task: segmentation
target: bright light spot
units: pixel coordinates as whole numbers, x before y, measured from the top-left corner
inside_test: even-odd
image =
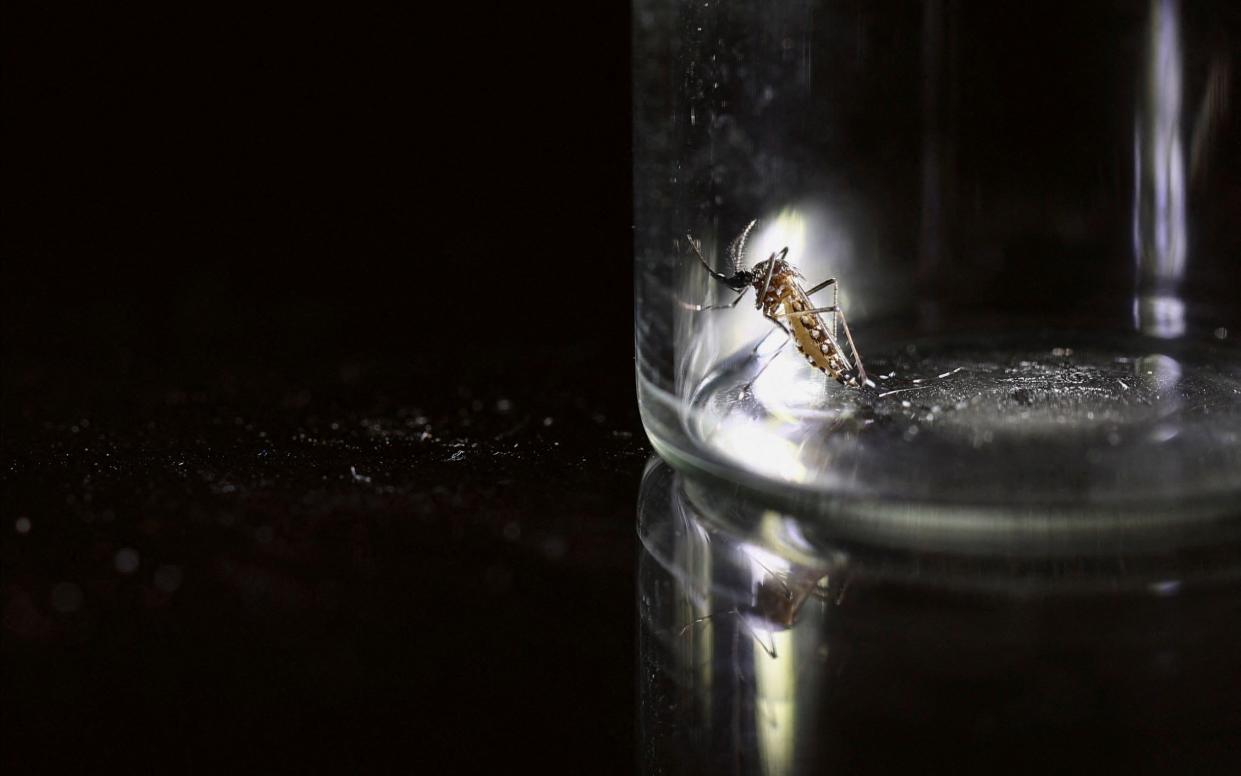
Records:
[[[825,391],[848,390],[818,370],[809,366],[801,355],[789,344],[777,356],[771,352],[776,346],[772,345],[770,351],[766,347],[758,355],[761,364],[770,361],[751,387],[755,400],[768,410],[772,415],[791,425],[796,425],[808,420],[829,420],[839,416],[839,410],[824,408]],[[774,335],[771,340],[779,340]]]
[[[809,551],[813,549],[813,546],[805,536],[799,524],[795,520],[789,519],[785,519],[780,522],[780,526],[783,532],[784,538],[797,549],[803,551]]]
[[[114,564],[115,568],[119,573],[128,575],[133,573],[138,569],[140,560],[137,551],[129,547],[125,547],[117,551],[114,557]]]
[[[1182,585],[1182,580],[1165,580],[1152,583],[1147,587],[1153,594],[1164,597],[1176,595],[1179,592]]]
[[[1149,437],[1153,442],[1159,444],[1167,442],[1179,435],[1179,429],[1175,426],[1168,424],[1159,424],[1151,430]]]
[[[794,482],[805,482],[808,477],[808,471],[799,458],[800,447],[780,436],[774,420],[767,423],[737,418],[730,416],[722,422],[713,439],[713,445],[766,475],[782,480]]]
[[[15,522],[15,529],[18,534],[24,535],[30,532],[32,524],[29,518],[25,516],[21,516]]]
[[[797,209],[790,208],[783,211],[775,217],[759,225],[757,233],[751,238],[748,261],[752,265],[787,247],[788,251],[787,260],[799,267],[806,253],[807,241],[807,218]]]
[[[1138,359],[1134,366],[1137,376],[1149,385],[1151,384],[1161,391],[1168,391],[1174,388],[1180,381],[1182,377],[1182,368],[1178,361],[1166,355],[1160,354],[1153,354]]]
[[[1135,321],[1144,332],[1163,338],[1173,338],[1183,335],[1186,329],[1184,301],[1177,297],[1165,295],[1141,296],[1134,299],[1133,310]]]
[[[766,773],[783,773],[795,770],[796,736],[798,728],[798,661],[787,657],[792,654],[795,641],[791,630],[778,632],[768,629],[761,636],[769,641],[765,649],[754,649],[753,653],[756,703],[761,704],[761,724],[757,725],[756,735],[759,758]],[[757,639],[761,624],[754,622]],[[765,650],[770,649],[780,657],[774,658]]]
[[[739,547],[743,554],[747,556],[751,563],[751,570],[755,580],[759,581],[777,572],[788,572],[791,567],[789,561],[757,545],[746,543],[740,543]]]
[[[1181,120],[1182,106],[1182,53],[1180,45],[1178,6],[1169,0],[1152,0],[1147,54],[1146,93],[1134,127],[1134,194],[1132,218],[1134,251],[1140,277],[1140,292],[1134,306],[1135,323],[1143,331],[1160,337],[1177,337],[1185,332],[1184,304],[1174,296],[1184,274],[1187,248],[1186,190]]]

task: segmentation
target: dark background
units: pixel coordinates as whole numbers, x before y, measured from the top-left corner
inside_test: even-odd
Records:
[[[633,402],[627,5],[420,9],[179,7],[74,9],[5,6],[3,82],[3,757],[9,772],[131,768],[328,770],[541,763],[552,770],[631,770],[634,744],[633,507],[647,449]]]
[[[47,13],[6,10],[4,79],[6,299],[19,329],[11,344],[23,352],[71,351],[87,336],[132,343],[134,357],[210,353],[226,345],[253,357],[301,347],[409,349],[426,344],[426,327],[449,325],[502,351],[523,351],[532,340],[578,340],[574,318],[604,337],[630,329],[630,276],[627,255],[629,205],[628,8],[582,14],[564,7],[450,13],[211,10]]]

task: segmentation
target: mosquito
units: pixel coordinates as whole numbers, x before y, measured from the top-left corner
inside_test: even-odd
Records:
[[[796,625],[803,608],[811,598],[830,600],[827,590],[829,576],[826,570],[808,567],[797,569],[782,577],[772,572],[756,586],[753,604],[741,606],[694,619],[683,627],[680,632],[681,637],[702,623],[710,621],[720,614],[730,614],[738,617],[741,623],[768,655],[773,658],[778,657],[771,633],[790,629]],[[847,580],[835,597],[834,603],[838,605],[842,603],[848,584]],[[764,641],[758,629],[768,631],[768,641]]]
[[[787,246],[747,270],[744,264],[745,243],[758,220],[750,222],[729,247],[728,254],[732,262],[733,274],[729,276],[712,269],[702,252],[700,243],[687,234],[689,243],[698,259],[712,277],[724,283],[738,294],[731,303],[697,309],[731,309],[736,307],[751,286],[757,291],[756,308],[786,334],[786,338],[773,355],[773,359],[791,340],[812,366],[829,375],[845,386],[861,388],[869,384],[861,358],[854,343],[843,311],[838,304],[839,287],[836,278],[830,278],[808,289],[802,287],[803,276],[786,259],[788,251]],[[810,296],[830,286],[833,290],[833,305],[816,308],[810,301]],[[849,350],[847,357],[837,339],[837,316],[843,329]],[[830,331],[820,316],[831,313]]]

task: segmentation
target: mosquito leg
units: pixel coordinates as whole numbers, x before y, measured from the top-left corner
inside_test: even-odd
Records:
[[[736,607],[719,612],[712,613],[692,620],[687,624],[678,632],[678,636],[683,636],[697,625],[707,622],[720,615],[727,614],[732,614],[741,618],[741,611]]]
[[[798,311],[788,311],[772,314],[769,318],[783,327],[777,319],[822,313],[839,313],[840,309],[836,304],[828,307],[816,308]],[[837,350],[840,349],[836,338],[834,334],[826,334],[826,337],[831,346]]]
[[[776,350],[782,349],[792,335],[791,331],[782,323],[779,321],[769,318],[786,336],[784,343]],[[769,330],[769,332],[758,342],[753,350],[754,353],[757,353],[758,349],[775,330]]]
[[[792,338],[792,334],[784,325],[777,321],[772,321],[783,330],[786,336],[784,340],[781,344],[772,354],[755,375],[750,379],[749,384],[752,385],[764,372],[788,344]]]
[[[836,324],[838,315],[843,316],[843,313],[832,313],[832,328],[833,338],[837,337],[837,329]],[[839,308],[839,303],[838,298],[839,286],[834,284],[833,289],[833,302],[832,306]]]
[[[718,272],[711,267],[702,252],[700,243],[691,236],[687,235],[687,239],[691,248],[700,262],[711,276],[721,281],[728,281],[728,276]]]
[[[770,646],[762,640],[757,630],[738,612],[739,621],[764,651],[774,660],[778,657],[774,640],[774,635],[769,632],[768,637],[770,642]]]
[[[867,381],[866,375],[862,359],[853,340],[843,311],[839,312],[841,321],[849,346],[853,362],[857,370],[858,374],[856,379],[859,385],[865,385]]]
[[[852,581],[852,577],[843,577],[843,582],[841,582],[838,590],[833,590],[834,584],[828,584],[825,586],[817,586],[812,595],[815,599],[838,606],[843,603]]]
[[[763,287],[759,294],[760,303],[765,299],[766,294],[770,287],[770,283],[773,273],[775,264],[774,253],[769,262],[768,270],[766,274]]]
[[[696,626],[709,620],[716,616],[716,614],[710,614],[692,620],[680,629],[677,636],[683,636]]]
[[[840,605],[844,602],[845,596],[849,588],[852,578],[850,577],[846,577],[834,602],[836,605]]]
[[[851,358],[858,373],[857,379],[860,385],[866,383],[866,376],[862,360],[851,335],[843,310],[837,304],[832,306],[798,311],[791,311],[773,314],[772,318],[789,317],[801,315],[820,313],[832,313],[840,316],[840,320],[844,330],[849,347]],[[833,346],[837,346],[835,336],[831,338]]]
[[[774,313],[772,317],[776,318],[795,317],[808,314],[827,313],[836,313],[840,312],[839,308],[836,304],[831,306],[795,311],[789,311]]]
[[[689,623],[680,630],[678,635],[683,636],[695,626],[708,621],[722,614],[730,614],[736,616],[741,625],[770,657],[774,659],[778,657],[773,637],[770,638],[770,646],[762,640],[759,634],[743,615],[739,608],[735,607],[731,609],[697,618]]]
[[[839,288],[836,278],[830,278],[804,292],[807,298],[813,294],[829,286],[833,286],[833,300],[832,307],[838,307],[838,296]],[[832,313],[832,334],[834,340],[837,336],[836,314]]]
[[[775,329],[769,329],[767,333],[755,344],[751,351],[751,356],[757,355],[759,350],[775,331]]]
[[[792,592],[782,578],[774,571],[753,556],[749,556],[750,561],[758,565],[774,580],[783,588],[785,597],[791,600],[792,596]]]
[[[830,278],[805,291],[805,295],[808,297],[822,289],[837,283],[837,278]]]

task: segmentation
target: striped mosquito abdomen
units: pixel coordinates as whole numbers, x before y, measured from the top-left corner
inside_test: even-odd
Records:
[[[814,308],[800,286],[797,274],[786,265],[771,276],[770,287],[760,299],[760,307],[767,318],[782,324],[788,329],[796,347],[811,365],[843,383],[853,378],[853,368],[841,352],[832,332],[818,312],[808,312]]]

